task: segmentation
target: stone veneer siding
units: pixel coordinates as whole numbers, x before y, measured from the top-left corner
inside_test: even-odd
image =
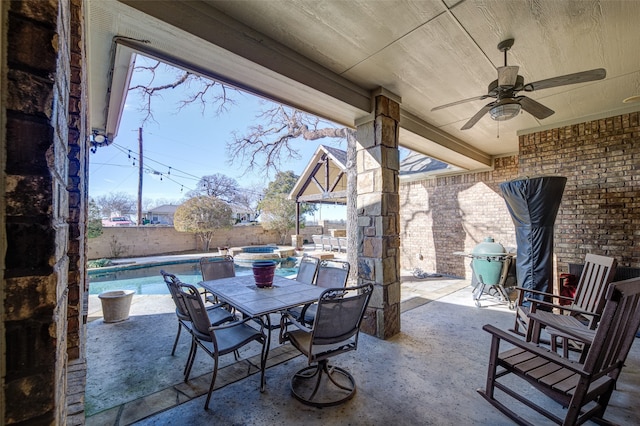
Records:
[[[476,173],[469,173],[400,183],[400,207],[401,268],[405,270],[419,268],[424,271],[469,278],[471,278],[470,259],[452,253],[457,252],[468,253],[486,237],[490,236],[507,247],[515,247],[515,233],[512,221],[501,194],[499,184],[517,177],[518,164],[516,156],[495,158],[493,170]]]
[[[567,263],[583,263],[585,254],[590,253],[614,257],[618,260],[619,266],[640,267],[640,113],[635,112],[534,133],[520,137],[520,169],[522,174],[528,175],[541,174],[567,176],[567,182],[555,225],[554,250],[560,270],[567,271]]]

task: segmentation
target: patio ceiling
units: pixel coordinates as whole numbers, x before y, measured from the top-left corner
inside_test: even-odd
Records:
[[[431,0],[401,1],[338,0],[316,1],[255,0],[235,1],[191,0],[86,0],[91,111],[91,127],[116,136],[131,51],[140,51],[351,127],[369,118],[371,94],[379,90],[401,101],[400,145],[470,171],[490,167],[493,157],[518,152],[518,134],[639,110],[640,102],[623,103],[624,99],[640,94],[640,61],[636,52],[640,39],[637,23],[640,11],[639,1],[475,0]],[[509,65],[517,65],[525,83],[596,68],[605,68],[608,74],[604,80],[531,92],[526,95],[553,109],[556,113],[541,121],[526,113],[499,124],[486,115],[470,130],[459,130],[488,100],[474,101],[432,112],[436,106],[484,94],[505,59],[496,44],[509,37],[516,40],[508,55]]]

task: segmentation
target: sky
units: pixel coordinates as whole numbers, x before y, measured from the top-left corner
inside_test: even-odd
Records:
[[[214,108],[207,108],[204,112],[199,104],[193,104],[178,110],[178,104],[185,96],[185,91],[180,88],[162,92],[162,98],[153,99],[153,110],[154,120],[141,124],[145,114],[140,111],[141,99],[134,93],[130,93],[126,100],[117,135],[111,145],[98,148],[95,153],[90,153],[89,194],[93,198],[111,193],[124,192],[137,199],[139,168],[139,128],[142,127],[143,153],[143,205],[150,200],[176,204],[183,200],[187,192],[195,188],[198,181],[202,176],[220,173],[236,179],[241,187],[248,190],[260,192],[274,176],[262,175],[258,172],[245,172],[247,164],[230,163],[231,158],[227,154],[226,143],[233,139],[233,132],[243,134],[250,125],[258,123],[257,114],[269,106],[270,102],[244,92],[234,92],[231,96],[235,103],[224,112],[216,116]],[[318,145],[323,144],[346,150],[346,143],[333,139],[310,141],[301,139],[296,142],[301,158],[281,165],[282,170],[291,170],[298,175],[302,174]],[[322,206],[310,220],[338,220],[347,218],[344,206]],[[149,82],[149,74],[134,72],[131,85]],[[156,76],[155,83],[172,80],[171,71]]]

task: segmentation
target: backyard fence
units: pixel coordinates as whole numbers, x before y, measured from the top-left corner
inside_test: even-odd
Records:
[[[140,257],[174,253],[190,252],[202,250],[201,240],[193,234],[178,232],[173,227],[163,226],[128,226],[126,227],[104,227],[102,236],[88,240],[88,259]],[[215,233],[210,245],[210,251],[217,251],[217,247],[232,247],[258,245],[275,244],[279,242],[279,234],[275,231],[264,230],[259,224],[254,226],[237,226],[227,230],[221,230]],[[306,240],[311,241],[311,235],[324,232],[321,226],[310,226],[301,229],[301,233]]]

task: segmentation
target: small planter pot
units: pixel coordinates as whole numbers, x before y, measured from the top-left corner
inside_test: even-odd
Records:
[[[270,287],[273,285],[273,280],[277,263],[271,260],[266,260],[260,261],[253,262],[252,267],[255,282],[257,287],[261,288]]]
[[[103,314],[103,319],[105,323],[111,323],[123,321],[129,318],[130,305],[135,291],[133,290],[115,290],[102,293],[98,296],[101,301]]]

